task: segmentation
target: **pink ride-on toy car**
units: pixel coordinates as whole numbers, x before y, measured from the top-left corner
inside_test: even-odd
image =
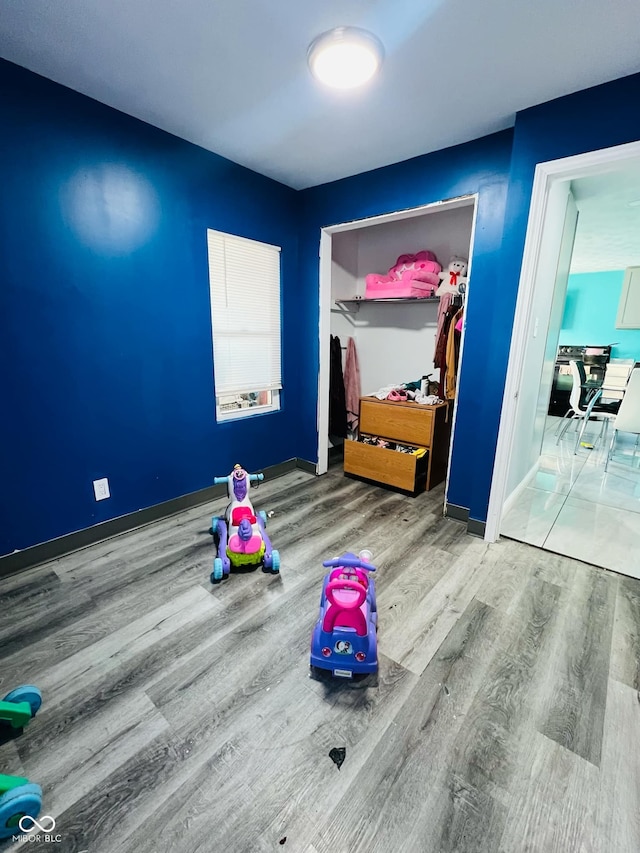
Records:
[[[374,673],[378,669],[377,648],[377,611],[374,582],[369,574],[377,569],[370,562],[371,552],[361,551],[358,557],[349,552],[339,558],[323,562],[323,566],[333,569],[324,579],[318,619],[312,635],[310,664],[312,669],[329,670],[337,677],[351,678],[355,675]]]
[[[248,567],[262,565],[264,571],[278,573],[280,568],[279,552],[273,549],[266,531],[266,513],[262,511],[256,513],[248,495],[250,483],[262,481],[264,477],[263,473],[249,474],[237,463],[228,477],[214,477],[214,484],[226,484],[229,501],[224,517],[213,516],[211,528],[217,547],[217,552],[210,577],[211,583],[216,583],[228,576],[232,567]]]

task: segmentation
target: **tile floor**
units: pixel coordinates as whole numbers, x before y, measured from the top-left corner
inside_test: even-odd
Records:
[[[583,437],[583,444],[594,444],[593,450],[581,445],[574,456],[576,433],[571,426],[558,444],[556,433],[559,417],[548,417],[538,472],[519,496],[502,521],[501,534],[508,537],[640,579],[640,447],[634,457],[635,436],[618,437],[616,452],[606,473],[604,467],[610,436],[599,442],[600,423],[591,422]]]

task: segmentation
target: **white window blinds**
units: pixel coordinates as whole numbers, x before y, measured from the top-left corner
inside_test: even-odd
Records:
[[[210,284],[210,291],[216,396],[230,395],[259,390],[275,390],[281,388],[281,316],[280,291],[280,248],[274,246],[212,230],[207,230]]]

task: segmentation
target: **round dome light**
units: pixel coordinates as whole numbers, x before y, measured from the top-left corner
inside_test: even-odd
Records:
[[[367,31],[353,27],[340,27],[324,33],[316,38],[309,47],[307,56],[310,69],[313,75],[324,84],[334,88],[345,89],[354,88],[362,85],[374,75],[381,65],[384,54],[383,46],[377,37]]]

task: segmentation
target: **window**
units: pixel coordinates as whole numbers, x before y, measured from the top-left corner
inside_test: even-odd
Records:
[[[280,406],[281,366],[280,248],[270,245],[208,229],[208,251],[217,421],[238,418],[278,410]]]

